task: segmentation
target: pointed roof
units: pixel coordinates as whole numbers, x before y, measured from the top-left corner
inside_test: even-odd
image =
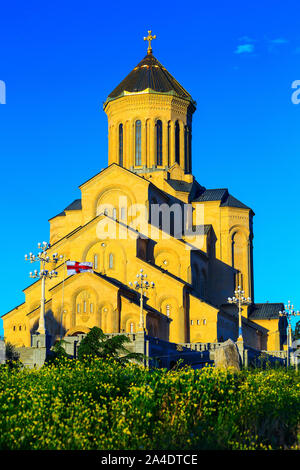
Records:
[[[186,100],[190,101],[195,105],[196,104],[193,100],[191,96],[177,81],[166,69],[153,55],[152,52],[149,52],[143,59],[124,79],[109,95],[104,105],[104,108],[108,102],[121,97],[129,93],[137,93],[146,90],[150,92],[174,95]]]

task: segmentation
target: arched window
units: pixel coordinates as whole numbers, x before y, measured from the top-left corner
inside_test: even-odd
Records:
[[[79,315],[86,315],[84,316],[91,314],[96,310],[96,306],[95,297],[91,292],[84,290],[82,290],[77,296],[75,301],[76,307],[76,313]]]
[[[163,165],[162,164],[162,121],[160,120],[159,119],[156,123],[156,164],[159,166]]]
[[[135,164],[136,166],[140,166],[142,162],[141,161],[141,121],[139,120],[137,120],[135,124]]]
[[[130,325],[130,333],[134,333],[134,323],[131,322]]]
[[[247,249],[248,245],[245,236],[240,232],[236,232],[232,238],[232,266],[236,271],[236,286],[240,285],[243,290],[243,278],[247,268]]]
[[[191,173],[191,128],[188,124],[186,127],[185,125],[184,142],[185,162],[185,168],[187,173]]]
[[[117,218],[117,213],[116,208],[113,208],[113,219],[116,220]]]
[[[176,121],[175,126],[175,162],[180,163],[180,129],[178,121]]]
[[[114,256],[111,252],[109,255],[109,269],[113,269],[114,265]]]
[[[97,270],[98,268],[98,256],[96,253],[94,256],[94,269]]]
[[[119,165],[122,166],[123,166],[123,124],[120,124],[119,127]]]
[[[168,166],[170,166],[170,121],[168,122],[167,135],[167,156]]]
[[[121,220],[125,220],[126,218],[126,211],[124,207],[122,207],[121,210]]]
[[[192,130],[190,126],[188,128],[187,144],[188,162],[188,172],[191,173],[192,171]]]
[[[184,159],[185,169],[188,174],[189,172],[189,159],[188,142],[188,128],[189,127],[185,126],[184,131]]]

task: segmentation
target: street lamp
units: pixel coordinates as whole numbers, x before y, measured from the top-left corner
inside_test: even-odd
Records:
[[[52,263],[56,264],[59,260],[63,258],[63,255],[58,256],[58,254],[54,253],[51,258],[46,251],[50,248],[50,244],[44,241],[43,243],[38,243],[38,249],[40,250],[37,255],[30,252],[29,255],[25,254],[25,261],[29,261],[31,263],[36,262],[40,262],[40,271],[36,270],[29,272],[30,278],[37,278],[41,279],[41,297],[40,310],[39,325],[37,331],[40,334],[46,334],[45,321],[45,282],[46,278],[50,279],[58,275],[57,271],[53,270],[50,271],[46,269],[46,263]]]
[[[252,303],[252,301],[250,297],[246,298],[244,297],[245,291],[240,289],[242,288],[238,285],[238,289],[234,292],[235,296],[231,298],[231,297],[228,298],[228,302],[234,304],[238,305],[239,325],[238,341],[243,341],[242,326],[242,315],[241,317],[242,310],[242,306],[244,305],[248,305]]]
[[[139,273],[136,275],[137,279],[134,283],[130,282],[129,281],[129,286],[136,289],[138,291],[140,291],[140,314],[139,331],[145,331],[145,325],[143,309],[143,300],[144,292],[149,289],[155,287],[155,286],[154,282],[149,283],[147,279],[147,274],[144,273],[142,268]]]
[[[294,317],[300,315],[300,311],[295,312],[294,309],[294,305],[292,305],[290,300],[289,300],[287,305],[285,305],[285,310],[281,311],[279,311],[279,315],[281,316],[285,316],[287,320],[287,367],[289,364],[289,350],[292,342],[291,327],[291,317]]]

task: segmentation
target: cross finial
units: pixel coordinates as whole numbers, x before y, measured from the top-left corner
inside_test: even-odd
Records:
[[[152,32],[150,29],[148,32],[148,36],[146,37],[144,37],[144,41],[148,40],[148,46],[147,53],[150,54],[152,53],[151,41],[154,39],[156,39],[156,35],[153,35],[152,37]]]

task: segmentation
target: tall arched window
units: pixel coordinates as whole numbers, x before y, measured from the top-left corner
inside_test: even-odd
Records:
[[[163,165],[162,164],[162,121],[160,120],[159,119],[156,123],[156,164],[159,166]]]
[[[185,169],[188,174],[189,172],[189,157],[188,140],[188,128],[189,127],[185,126],[184,131],[184,159]]]
[[[188,137],[187,141],[188,153],[188,170],[190,174],[192,171],[192,130],[190,125],[188,128]]]
[[[168,303],[166,306],[166,314],[168,318],[170,315],[170,306]]]
[[[180,129],[178,121],[176,121],[175,126],[175,162],[180,163]]]
[[[137,120],[135,124],[135,164],[136,166],[140,166],[142,164],[141,159],[141,121],[139,120]]]
[[[119,165],[122,166],[123,166],[123,124],[120,124],[119,127]]]
[[[111,252],[109,255],[109,269],[113,269],[114,265],[114,256]]]
[[[191,128],[188,124],[187,126],[185,126],[184,139],[184,143],[185,161],[185,168],[187,173],[191,173]]]
[[[170,166],[170,121],[168,122],[167,133],[167,158],[168,166]]]

